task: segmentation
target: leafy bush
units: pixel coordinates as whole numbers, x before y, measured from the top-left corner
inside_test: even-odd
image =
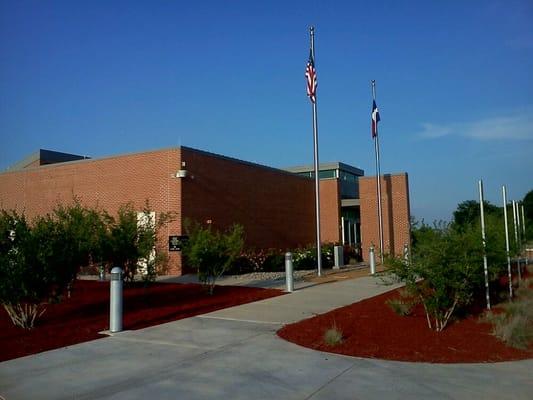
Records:
[[[317,251],[315,246],[309,246],[302,249],[295,249],[292,251],[293,255],[293,264],[295,270],[309,270],[317,268]],[[323,268],[331,268],[334,264],[333,248],[334,244],[322,244],[321,249],[322,264]]]
[[[411,260],[407,262],[401,258],[388,257],[385,264],[389,275],[393,275],[406,284],[406,290],[414,297],[418,298],[424,307],[429,328],[439,331],[443,330],[456,309],[470,303],[475,292],[484,286],[483,257],[483,249],[479,224],[474,225],[461,226],[459,230],[455,224],[440,224],[430,227],[424,224],[420,227],[415,226],[413,234],[414,239]],[[487,244],[486,250],[489,266],[489,276],[491,280],[498,277],[502,269],[505,259],[503,238],[498,229],[501,222],[497,216],[492,215],[487,218],[486,230]]]
[[[53,216],[59,225],[60,224],[65,233],[70,239],[69,243],[74,247],[70,250],[75,256],[73,263],[80,267],[103,262],[103,249],[106,236],[106,225],[102,213],[95,209],[83,207],[76,198],[72,206],[58,205],[53,212]]]
[[[13,212],[1,211],[0,218],[0,297],[1,302],[15,324],[25,328],[32,328],[36,320],[44,311],[47,303],[51,301],[59,301],[65,291],[69,295],[73,283],[80,268],[104,262],[124,267],[127,278],[133,279],[139,261],[143,261],[147,270],[146,279],[155,279],[155,272],[164,257],[157,254],[155,248],[158,229],[170,220],[170,214],[162,214],[157,222],[138,227],[137,215],[129,205],[121,208],[117,220],[98,210],[83,207],[75,198],[74,204],[69,206],[58,205],[51,214],[38,217],[30,225],[23,216]],[[154,215],[146,208],[144,215]]]
[[[247,254],[242,254],[235,258],[235,259],[231,264],[224,272],[225,275],[238,275],[250,273],[254,272],[254,265],[251,260],[247,256]]]
[[[187,262],[193,267],[197,269],[199,279],[208,289],[209,294],[213,293],[216,281],[230,266],[240,254],[242,250],[244,242],[242,225],[233,225],[230,229],[223,233],[212,229],[211,225],[205,227],[198,223],[193,223],[186,221],[185,227],[190,239],[182,250]]]
[[[110,268],[117,266],[122,267],[124,280],[133,282],[140,266],[144,269],[143,280],[148,281],[154,281],[158,271],[166,266],[167,258],[165,252],[156,250],[158,233],[162,227],[169,223],[175,216],[171,213],[160,213],[156,218],[154,213],[147,202],[141,214],[135,211],[132,204],[128,203],[120,207],[116,218],[106,213],[105,218],[107,229],[107,234],[105,238],[104,257]]]
[[[267,250],[249,250],[244,252],[238,257],[234,261],[231,265],[225,272],[227,274],[241,274],[253,272],[285,272],[285,252],[277,249],[269,249]],[[292,250],[293,258],[293,265],[295,270],[308,270],[317,268],[316,257],[316,247],[309,246],[304,248]],[[322,266],[328,269],[334,265],[333,252],[333,244],[325,244],[321,247],[322,255]]]
[[[24,217],[13,212],[0,211],[0,274],[2,278],[0,282],[0,301],[8,313],[13,323],[26,329],[32,329],[36,320],[44,313],[47,302],[59,299],[75,278],[79,267],[78,261],[86,258],[91,249],[70,229],[70,224],[60,217],[47,215],[36,219],[31,228]]]
[[[293,257],[293,262],[294,270],[308,270],[317,268],[317,259],[316,254],[317,256],[316,248],[310,247],[300,249],[296,249],[292,251]]]
[[[279,251],[271,250],[267,256],[263,264],[263,271],[268,272],[285,272],[285,254]]]

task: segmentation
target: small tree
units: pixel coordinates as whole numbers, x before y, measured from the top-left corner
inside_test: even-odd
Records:
[[[453,213],[453,221],[456,227],[465,227],[472,226],[478,223],[480,219],[480,202],[473,200],[468,200],[462,202],[458,204],[457,209]],[[485,215],[493,214],[496,215],[500,215],[503,210],[487,201],[484,201],[484,209]]]
[[[533,240],[533,190],[530,190],[524,197],[522,201],[522,205],[524,208],[524,214],[526,233],[526,240]]]
[[[192,223],[188,220],[185,225],[189,239],[184,248],[183,252],[187,262],[197,270],[199,280],[207,287],[210,295],[213,293],[216,281],[229,267],[241,252],[244,244],[243,228],[239,225],[234,225],[224,233],[212,229],[211,225],[204,227],[198,223]]]
[[[30,228],[25,218],[15,213],[2,211],[0,219],[0,241],[1,245],[0,258],[0,300],[14,324],[27,329],[33,328],[36,319],[44,313],[46,307],[46,303],[53,299],[58,299],[75,277],[79,267],[76,262],[80,259],[79,251],[76,247],[75,241],[69,233],[68,229],[56,219],[49,215],[37,218]]]
[[[105,215],[108,231],[104,248],[104,257],[111,266],[119,266],[123,269],[124,279],[131,282],[135,279],[139,264],[146,269],[144,276],[145,280],[152,281],[156,277],[158,268],[164,266],[167,260],[165,253],[156,251],[158,234],[161,228],[170,222],[175,216],[171,213],[160,213],[157,217],[151,210],[147,201],[141,213],[135,211],[131,202],[120,207],[116,218],[107,214]]]
[[[425,225],[413,230],[414,242],[411,259],[407,262],[400,258],[388,258],[386,262],[387,272],[397,277],[406,284],[406,290],[423,304],[425,310],[429,329],[440,331],[445,328],[456,309],[470,303],[475,292],[484,286],[483,257],[483,249],[479,224],[462,226],[458,229],[455,225],[441,223],[432,227]],[[498,276],[504,260],[503,245],[502,237],[498,230],[499,218],[492,216],[487,219],[487,243],[486,252],[489,263],[489,275],[491,280]]]
[[[83,267],[103,262],[103,251],[106,234],[106,226],[102,212],[91,208],[83,207],[76,198],[74,204],[70,206],[58,205],[53,212],[53,217],[64,232],[68,240],[64,241],[64,249],[63,254],[71,254],[72,258],[71,262],[73,266]]]

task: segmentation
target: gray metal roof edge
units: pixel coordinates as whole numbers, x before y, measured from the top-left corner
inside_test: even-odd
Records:
[[[37,168],[51,168],[58,167],[64,165],[69,165],[74,163],[78,163],[93,162],[123,157],[135,155],[139,154],[152,153],[171,150],[176,149],[180,149],[180,146],[173,146],[175,147],[170,147],[151,150],[145,151],[132,152],[100,157],[95,158],[91,158],[88,156],[81,156],[87,158],[76,160],[55,163],[42,165]],[[25,170],[21,169],[15,170],[9,169],[1,172],[0,173],[1,174],[13,172],[20,172]],[[38,156],[39,151],[33,154]]]
[[[43,165],[42,165],[37,168],[51,168],[58,167],[62,165],[69,165],[75,163],[95,162],[110,159],[135,155],[160,152],[174,150],[179,150],[183,149],[226,160],[260,168],[283,174],[287,174],[293,176],[303,179],[310,179],[310,178],[294,174],[287,170],[268,166],[235,158],[214,153],[186,146],[173,146],[151,150],[125,153],[114,155],[95,158],[90,158]],[[25,171],[21,168],[16,170],[10,169],[0,172],[0,174]],[[34,160],[38,159],[40,153],[38,151],[32,155],[36,158]]]
[[[338,169],[353,173],[354,174],[360,176],[364,176],[364,170],[361,169],[342,162],[332,162],[320,163],[319,168],[320,171],[334,169]],[[300,166],[287,167],[283,168],[284,170],[295,173],[306,172],[310,172],[314,171],[314,165],[298,165]]]
[[[403,175],[408,176],[408,172],[396,172],[394,173],[383,173],[382,176],[401,176]],[[374,178],[377,176],[375,175],[368,175],[360,178]]]

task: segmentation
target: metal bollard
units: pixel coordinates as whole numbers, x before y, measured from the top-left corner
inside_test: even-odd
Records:
[[[374,247],[375,246],[371,245],[369,252],[370,274],[374,275],[376,271],[375,260],[375,254]]]
[[[290,293],[294,291],[293,272],[293,266],[292,253],[288,251],[285,255],[285,262],[286,284],[286,291]]]
[[[111,270],[110,293],[110,333],[118,332],[122,331],[122,327],[123,299],[123,290],[122,271],[120,267],[115,267]]]
[[[102,264],[99,268],[99,281],[105,281],[105,269],[103,265]]]
[[[334,265],[333,269],[340,269],[340,267],[344,265],[344,263],[343,246],[334,246]]]

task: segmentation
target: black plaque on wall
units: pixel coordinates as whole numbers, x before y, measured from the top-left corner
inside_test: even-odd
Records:
[[[188,236],[184,235],[173,235],[169,236],[169,251],[181,251],[183,246],[188,239]]]

